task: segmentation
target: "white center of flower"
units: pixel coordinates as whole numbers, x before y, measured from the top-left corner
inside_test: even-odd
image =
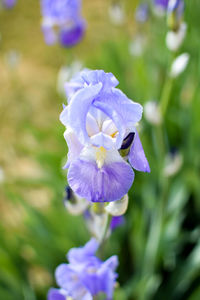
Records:
[[[108,116],[98,109],[96,109],[92,112],[90,112],[87,114],[86,125],[86,129],[89,136],[91,137],[101,132],[115,139],[118,133],[118,130],[115,124],[114,123]]]

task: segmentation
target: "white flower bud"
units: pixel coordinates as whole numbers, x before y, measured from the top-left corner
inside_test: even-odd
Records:
[[[169,154],[166,158],[165,165],[163,172],[166,177],[170,177],[176,174],[181,169],[183,162],[183,157],[181,153],[177,153],[173,154]]]
[[[154,125],[158,125],[161,124],[161,119],[162,121],[160,109],[157,102],[155,101],[149,101],[145,103],[144,108],[144,115],[147,121],[152,124]]]
[[[134,38],[131,42],[129,46],[129,53],[133,56],[138,57],[142,56],[142,55],[144,52],[147,41],[145,36],[144,38],[144,36],[140,34],[135,37]]]
[[[166,42],[167,48],[171,51],[177,51],[180,47],[182,44],[185,37],[187,28],[187,24],[186,23],[182,23],[178,31],[169,31],[166,36]]]
[[[190,58],[188,53],[183,53],[174,60],[171,67],[170,74],[171,77],[174,78],[178,77],[185,69],[187,66],[189,61],[189,57]]]
[[[116,25],[121,25],[123,24],[125,19],[125,15],[124,11],[123,6],[118,3],[116,3],[112,4],[109,8],[109,16],[112,23]]]
[[[93,236],[99,241],[101,241],[104,233],[104,231],[106,224],[108,216],[106,213],[98,214],[90,210],[90,214],[86,219],[85,217],[86,224],[88,228],[88,229]],[[108,230],[107,235],[108,237],[110,234],[110,230]]]
[[[106,212],[112,215],[113,216],[118,216],[122,215],[126,212],[128,205],[128,195],[126,194],[123,198],[117,201],[110,202],[105,208]]]

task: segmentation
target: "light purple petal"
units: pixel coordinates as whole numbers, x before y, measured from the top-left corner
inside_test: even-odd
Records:
[[[97,84],[92,86],[88,86],[84,88],[79,90],[72,98],[68,107],[68,119],[70,126],[74,131],[77,135],[79,139],[83,144],[87,142],[89,142],[89,137],[86,128],[86,117],[89,110],[91,104],[98,95],[102,87],[102,86],[101,82]]]
[[[118,200],[122,198],[126,194],[130,188],[133,182],[134,178],[134,173],[129,164],[124,161],[122,162],[112,162],[108,164],[104,164],[101,169],[98,168],[96,163],[78,159],[70,165],[68,173],[68,182],[70,186],[76,194],[93,202],[106,202]]]
[[[68,157],[67,162],[65,166],[67,168],[68,168],[71,162],[79,157],[80,154],[83,147],[82,145],[77,138],[77,136],[69,129],[67,129],[64,134],[64,137],[67,143],[68,147]]]
[[[90,258],[88,257],[95,255],[96,252],[99,246],[99,244],[96,239],[92,238],[89,242],[88,241],[84,247],[74,248],[73,248],[68,252],[67,257],[70,263],[77,263],[87,261],[85,260]]]
[[[42,29],[44,36],[45,41],[47,45],[52,45],[56,43],[58,38],[56,33],[52,25],[47,24],[43,23],[42,25]]]
[[[143,108],[139,103],[134,102],[127,97],[121,90],[114,88],[112,90],[112,97],[109,97],[109,99],[104,99],[107,103],[110,102],[110,103],[116,111],[116,112],[120,114],[121,117],[127,125],[131,125],[133,126],[136,124],[135,123],[139,122],[142,116]]]
[[[145,155],[140,139],[137,130],[135,133],[135,136],[132,144],[130,150],[128,157],[129,161],[134,169],[144,172],[150,172],[150,169],[149,164]]]
[[[66,300],[66,298],[68,295],[68,293],[66,291],[62,290],[59,289],[51,288],[48,293],[47,299],[50,300]]]
[[[91,296],[90,294],[85,287],[81,281],[77,272],[73,270],[73,268],[66,264],[62,264],[58,266],[55,273],[56,279],[57,284],[62,288],[68,291],[72,298],[77,299],[75,300],[82,299],[89,300],[93,298],[89,296]]]
[[[119,263],[118,258],[115,254],[114,256],[112,256],[103,263],[103,267],[106,268],[108,268],[112,270],[113,271],[115,271]]]

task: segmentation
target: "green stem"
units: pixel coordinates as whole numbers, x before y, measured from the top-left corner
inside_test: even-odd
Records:
[[[104,244],[105,241],[107,236],[108,231],[110,227],[110,224],[112,217],[110,214],[107,214],[107,216],[105,224],[102,235],[100,243],[100,245]]]
[[[165,116],[165,114],[167,110],[168,105],[169,105],[171,93],[173,85],[173,79],[170,77],[168,77],[165,83],[162,94],[160,102],[160,109],[163,119]]]
[[[104,226],[100,242],[99,251],[98,249],[100,256],[103,256],[103,251],[105,243],[107,236],[107,234],[110,228],[110,224],[112,217],[110,214],[107,214],[106,217],[107,217],[106,219],[105,226]]]

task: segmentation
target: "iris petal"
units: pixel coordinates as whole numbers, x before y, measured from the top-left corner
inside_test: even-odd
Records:
[[[137,131],[136,130],[134,140],[132,146],[131,146],[128,158],[133,168],[139,171],[148,172],[150,172],[150,169],[149,164],[146,157]]]
[[[118,200],[122,198],[126,194],[130,188],[133,182],[134,178],[134,173],[130,165],[121,159],[121,161],[105,162],[105,164],[99,169],[96,163],[97,162],[78,159],[70,165],[68,173],[68,182],[69,184],[76,194],[93,202],[106,202]]]
[[[68,113],[68,118],[70,127],[71,127],[79,139],[83,144],[85,143],[89,143],[89,137],[86,128],[86,117],[89,110],[90,106],[93,101],[98,95],[102,87],[102,86],[101,82],[97,84],[92,86],[88,86],[84,88],[79,90],[72,98],[68,107],[69,112]]]

